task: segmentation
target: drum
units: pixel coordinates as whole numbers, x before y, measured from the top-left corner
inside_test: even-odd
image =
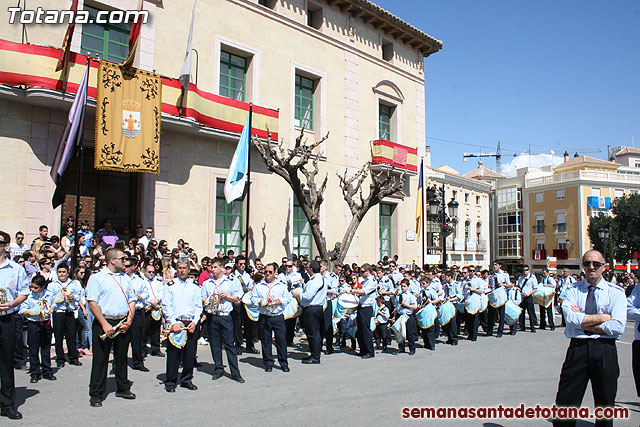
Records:
[[[346,293],[342,293],[337,299],[337,305],[344,309],[344,313],[341,315],[347,315],[355,313],[359,304],[359,298],[355,295]],[[335,314],[335,309],[334,312]]]
[[[168,340],[169,340],[171,344],[177,348],[181,349],[186,345],[187,337],[187,333],[186,329],[182,329],[181,331],[177,332],[170,332],[168,336]]]
[[[454,305],[449,301],[442,304],[438,310],[438,318],[441,326],[447,325],[456,314],[456,309]]]
[[[459,301],[455,303],[454,304],[458,313],[463,314],[464,314],[465,310],[464,303]]]
[[[481,309],[482,299],[480,295],[476,293],[474,293],[464,299],[464,305],[465,309],[469,314],[474,315]]]
[[[481,296],[480,294],[481,302],[481,303],[479,312],[483,312],[487,309],[488,305],[488,297],[486,294],[482,294]]]
[[[302,313],[302,307],[299,303],[299,293],[298,295],[292,298],[289,304],[284,307],[284,316],[285,320],[287,319],[300,317]]]
[[[516,304],[512,300],[508,300],[505,304],[505,324],[512,326],[517,322],[520,316],[522,309]]]
[[[397,319],[391,327],[395,338],[398,343],[404,342],[406,338],[406,325],[408,318],[407,314],[403,314]]]
[[[553,296],[555,292],[554,288],[546,286],[540,285],[537,289],[533,296],[535,304],[542,306],[546,308],[550,306],[553,302]]]
[[[507,301],[507,294],[505,288],[501,286],[495,289],[487,294],[489,304],[494,308],[498,308],[504,305]]]
[[[258,321],[259,317],[258,307],[254,305],[251,301],[252,293],[251,291],[245,293],[241,299],[242,303],[244,303],[246,313],[250,320],[254,321]]]
[[[158,309],[152,309],[151,311],[151,315],[152,319],[156,321],[160,321],[162,317],[162,309],[160,308],[156,308]]]
[[[435,324],[435,320],[437,319],[438,315],[437,311],[433,305],[434,304],[428,304],[416,313],[416,318],[418,326],[422,329],[427,329],[431,327]]]

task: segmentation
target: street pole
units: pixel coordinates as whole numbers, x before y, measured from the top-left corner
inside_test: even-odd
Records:
[[[445,210],[446,208],[445,185],[443,181],[441,192],[442,190],[441,200],[442,198],[441,225],[446,223]],[[443,247],[442,269],[446,271],[447,262],[446,241],[447,237],[446,233],[440,231],[443,237],[442,241]]]

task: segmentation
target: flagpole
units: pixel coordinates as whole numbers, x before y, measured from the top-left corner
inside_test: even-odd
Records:
[[[252,121],[252,102],[249,105],[249,140],[247,150],[247,170],[246,193],[246,198],[245,239],[245,247],[246,257],[249,258],[249,217],[250,197],[251,155],[251,143]]]
[[[79,131],[78,145],[77,149],[78,161],[76,196],[75,212],[74,231],[74,240],[73,253],[71,263],[71,276],[73,280],[73,273],[77,265],[77,257],[79,252],[78,237],[80,206],[80,199],[82,184],[83,154],[84,113],[83,115]],[[87,53],[87,61],[86,65],[89,69],[91,57],[89,52]]]
[[[420,182],[421,194],[421,212],[422,210],[421,220],[422,248],[422,264],[420,267],[421,269],[424,268],[425,260],[425,217],[426,213],[425,208],[424,185],[424,182]],[[420,179],[424,180],[424,159],[421,159],[420,169],[421,167]]]

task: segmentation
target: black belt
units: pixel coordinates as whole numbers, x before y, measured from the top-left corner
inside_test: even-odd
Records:
[[[571,338],[570,345],[575,346],[587,345],[591,342],[596,342],[609,345],[615,345],[616,341],[616,339],[612,338]]]

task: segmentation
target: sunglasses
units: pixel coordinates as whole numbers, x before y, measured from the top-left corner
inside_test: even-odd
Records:
[[[605,265],[606,264],[596,261],[585,261],[581,264],[585,267],[587,267],[587,268],[592,266],[597,269]]]

